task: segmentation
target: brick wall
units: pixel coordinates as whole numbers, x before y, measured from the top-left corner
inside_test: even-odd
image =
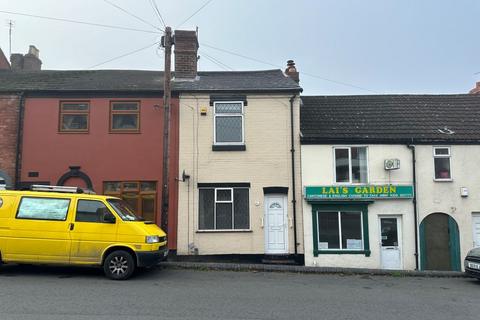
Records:
[[[15,175],[15,168],[17,148],[17,141],[18,119],[20,99],[18,95],[0,95],[0,170],[0,174],[6,174],[11,180],[13,184]]]
[[[175,58],[175,77],[182,79],[192,79],[196,77],[197,73],[197,58],[198,42],[196,33],[195,31],[175,30],[175,44],[174,48]]]
[[[476,87],[471,90],[470,89],[470,94],[480,94],[480,81],[476,83]]]

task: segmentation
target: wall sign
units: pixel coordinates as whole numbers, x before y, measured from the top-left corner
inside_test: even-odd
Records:
[[[305,198],[307,201],[312,200],[321,200],[330,199],[334,200],[351,199],[386,199],[413,198],[413,185],[366,185],[346,186],[333,185],[329,186],[305,186]]]

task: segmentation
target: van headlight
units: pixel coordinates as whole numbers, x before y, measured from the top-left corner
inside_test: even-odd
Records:
[[[158,243],[160,241],[159,236],[155,236],[157,235],[153,236],[146,236],[145,242],[149,244],[156,243]]]

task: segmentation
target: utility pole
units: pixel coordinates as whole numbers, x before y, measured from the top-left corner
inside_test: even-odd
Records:
[[[163,172],[162,177],[163,181],[162,196],[162,203],[161,226],[168,236],[168,221],[169,199],[169,167],[170,157],[169,153],[170,139],[170,118],[171,110],[170,106],[171,96],[171,56],[173,40],[171,27],[165,27],[165,34],[162,38],[162,45],[165,49],[164,85],[164,98],[163,105],[164,103],[163,142]]]

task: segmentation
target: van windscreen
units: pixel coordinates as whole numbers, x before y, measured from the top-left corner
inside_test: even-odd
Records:
[[[118,199],[107,199],[108,203],[113,207],[116,213],[120,216],[122,220],[127,221],[142,221],[145,220],[141,217],[137,216],[133,210],[125,201]]]

